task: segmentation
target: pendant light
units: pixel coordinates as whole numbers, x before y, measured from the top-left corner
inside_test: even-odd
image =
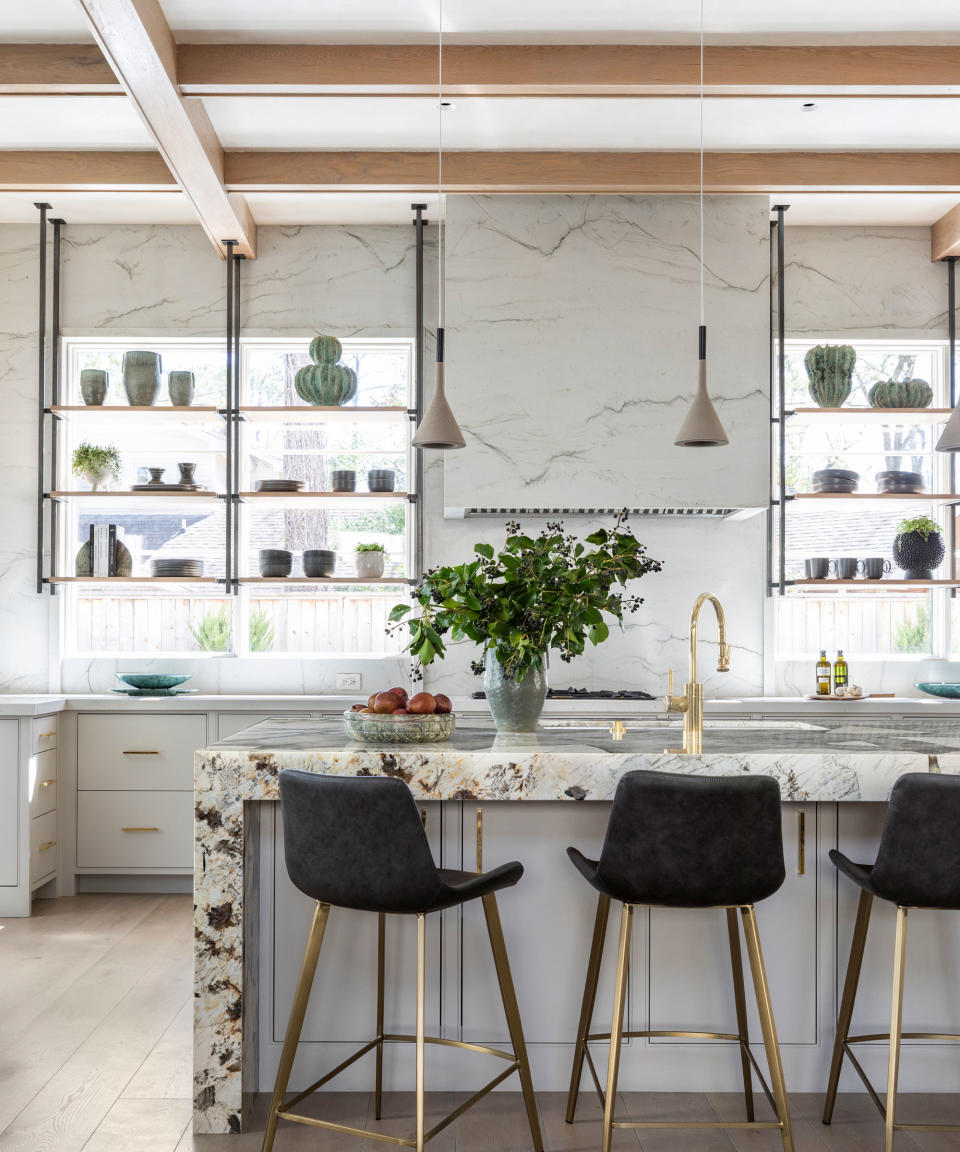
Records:
[[[728,439],[708,393],[706,378],[706,337],[704,291],[704,47],[704,17],[703,0],[700,0],[699,83],[699,214],[700,314],[698,368],[698,382],[693,400],[675,440],[675,445],[683,447],[709,447],[728,445]]]
[[[446,398],[444,383],[444,296],[445,249],[444,244],[445,202],[442,189],[443,135],[443,117],[444,113],[442,60],[443,40],[443,0],[438,0],[439,9],[438,64],[438,216],[438,323],[436,337],[436,373],[433,397],[412,441],[416,448],[445,450],[465,447],[465,440]]]

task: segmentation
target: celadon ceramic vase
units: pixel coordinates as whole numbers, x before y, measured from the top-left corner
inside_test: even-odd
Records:
[[[185,370],[171,370],[168,374],[168,391],[171,404],[175,406],[190,406],[194,400],[195,391],[194,372]]]
[[[498,732],[532,732],[536,730],[546,697],[547,687],[546,669],[528,668],[520,683],[507,675],[493,650],[487,649],[484,656],[484,691]]]
[[[122,375],[124,387],[130,406],[151,406],[155,404],[160,392],[162,364],[160,353],[149,351],[135,350],[124,353],[122,360]]]
[[[84,404],[90,406],[102,406],[109,387],[109,376],[107,370],[92,368],[80,370],[80,386],[81,394]]]

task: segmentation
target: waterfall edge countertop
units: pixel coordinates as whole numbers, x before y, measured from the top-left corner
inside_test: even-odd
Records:
[[[844,715],[776,719],[706,719],[703,755],[666,754],[663,748],[678,743],[679,724],[640,716],[626,722],[623,740],[613,739],[609,720],[544,718],[536,735],[498,736],[489,721],[465,716],[450,742],[422,745],[360,745],[348,739],[341,719],[267,719],[195,754],[195,899],[194,1132],[239,1133],[245,1125],[244,1105],[257,1082],[256,1018],[257,986],[255,934],[259,923],[259,889],[256,817],[245,826],[246,802],[277,801],[279,772],[285,768],[349,775],[403,777],[418,800],[547,801],[582,802],[611,800],[620,775],[632,769],[715,775],[769,774],[778,780],[785,802],[884,801],[900,774],[919,771],[960,772],[960,720],[930,716],[891,718]]]

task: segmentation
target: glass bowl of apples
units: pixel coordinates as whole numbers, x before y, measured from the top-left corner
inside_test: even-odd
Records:
[[[454,734],[456,723],[449,698],[442,694],[419,692],[411,696],[402,688],[394,688],[372,694],[365,705],[357,705],[343,714],[347,734],[354,740],[370,743],[408,744],[433,743],[447,740]]]

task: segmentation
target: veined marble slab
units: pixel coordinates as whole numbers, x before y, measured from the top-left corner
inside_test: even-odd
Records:
[[[634,769],[709,775],[767,774],[778,780],[784,801],[885,801],[900,774],[919,771],[960,771],[960,722],[921,718],[892,722],[874,718],[835,718],[713,722],[705,734],[706,752],[698,757],[664,752],[664,745],[679,740],[679,730],[661,721],[632,721],[623,740],[614,741],[606,726],[588,721],[549,722],[534,735],[500,737],[490,724],[473,719],[461,726],[449,742],[426,745],[360,745],[348,740],[340,720],[268,719],[195,754],[195,911],[194,1130],[198,1132],[240,1132],[243,1123],[244,1099],[257,1084],[252,1023],[245,1028],[245,991],[250,1022],[256,996],[244,967],[244,912],[255,925],[253,864],[256,821],[245,824],[245,803],[278,800],[278,774],[287,767],[332,774],[400,776],[419,800],[558,801],[610,801],[622,773]]]

